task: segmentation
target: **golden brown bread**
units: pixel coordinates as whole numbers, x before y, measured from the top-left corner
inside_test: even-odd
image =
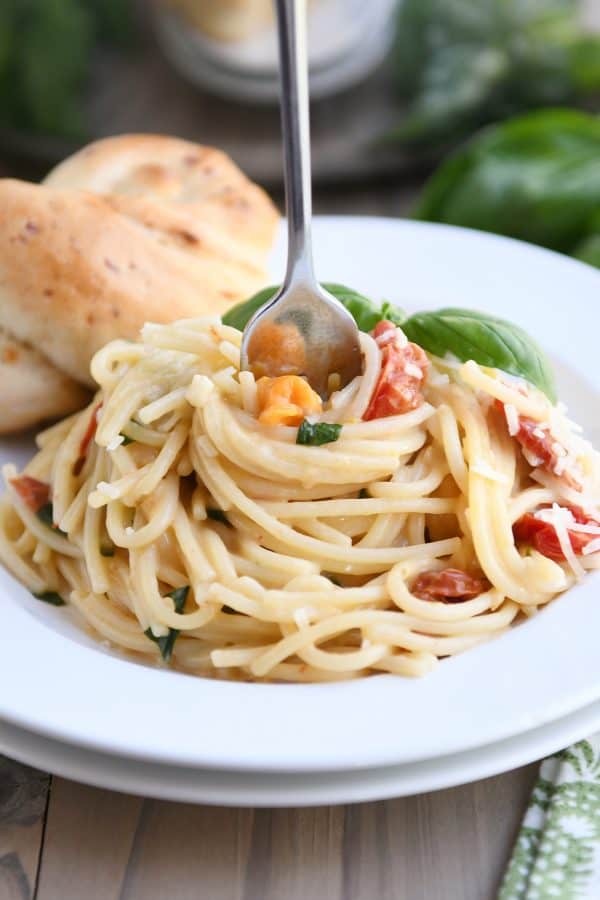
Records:
[[[40,350],[55,366],[83,384],[93,385],[88,366],[94,352],[115,337],[136,338],[144,321],[165,322],[180,318],[220,313],[236,301],[248,295],[264,283],[263,271],[249,261],[247,250],[227,241],[222,234],[198,223],[181,221],[172,211],[155,205],[149,212],[142,201],[61,190],[4,179],[0,183],[0,326]]]
[[[10,377],[13,392],[20,372],[24,377],[18,403],[0,405],[0,433],[31,425],[47,417],[70,412],[85,401],[85,393],[77,384],[93,386],[88,364],[96,350],[116,337],[136,338],[144,321],[165,322],[180,318],[219,313],[266,284],[264,262],[272,241],[279,214],[265,193],[249,181],[223,153],[176,139],[153,136],[127,136],[98,142],[58,166],[41,186],[9,179],[0,180],[0,329],[4,329],[3,340],[18,348],[21,362],[18,368],[0,368],[0,375]],[[44,380],[55,397],[43,401]]]
[[[87,190],[97,193],[142,198],[188,212],[197,221],[222,228],[229,236],[260,251],[259,263],[264,262],[263,254],[270,249],[279,214],[266,193],[248,179],[226,154],[215,148],[198,145],[181,139],[158,135],[122,135],[97,141],[61,163],[47,177],[44,183],[50,187]]]

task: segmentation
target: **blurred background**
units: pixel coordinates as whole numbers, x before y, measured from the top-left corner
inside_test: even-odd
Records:
[[[594,262],[600,262],[600,124],[594,112],[600,108],[600,0],[308,0],[315,204],[318,212],[408,214],[511,234]],[[277,61],[272,0],[0,0],[0,175],[36,179],[69,153],[95,138],[127,131],[164,132],[219,146],[281,202],[281,155],[277,98]]]

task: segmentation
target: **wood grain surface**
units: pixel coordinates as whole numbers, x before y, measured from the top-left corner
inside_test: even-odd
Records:
[[[538,767],[534,765],[472,785],[411,798],[343,807],[261,810],[193,806],[131,797],[86,787],[57,778],[52,785],[36,900],[279,900],[489,900],[493,899]],[[14,893],[10,876],[1,871],[0,898],[29,898],[33,893]],[[27,855],[32,857],[38,846],[32,833]],[[19,845],[21,855],[27,843],[23,839]]]

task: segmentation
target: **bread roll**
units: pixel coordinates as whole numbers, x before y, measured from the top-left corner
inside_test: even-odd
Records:
[[[147,202],[156,202],[188,213],[195,221],[222,229],[227,236],[258,251],[254,258],[257,265],[264,265],[264,255],[271,248],[279,213],[266,193],[248,179],[226,154],[219,150],[171,137],[156,135],[122,135],[95,142],[63,162],[48,175],[44,183],[54,188],[87,190],[97,193],[142,198]]]
[[[0,433],[34,425],[46,418],[70,412],[86,401],[86,389],[94,386],[88,369],[93,354],[107,342],[117,337],[135,339],[145,321],[167,322],[175,319],[220,313],[266,284],[265,258],[272,242],[278,214],[265,192],[249,181],[223,153],[176,139],[156,136],[127,136],[99,141],[59,165],[40,186],[10,179],[0,180],[0,364],[5,400],[0,406]],[[17,400],[9,402],[6,385]]]

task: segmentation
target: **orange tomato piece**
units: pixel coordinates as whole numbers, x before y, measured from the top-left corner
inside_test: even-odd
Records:
[[[270,425],[286,425],[293,426],[300,425],[307,415],[316,414],[322,412],[322,400],[310,386],[306,380],[297,375],[284,375],[274,378],[264,377],[259,379],[257,383],[257,394],[259,414],[258,419],[261,424]]]

